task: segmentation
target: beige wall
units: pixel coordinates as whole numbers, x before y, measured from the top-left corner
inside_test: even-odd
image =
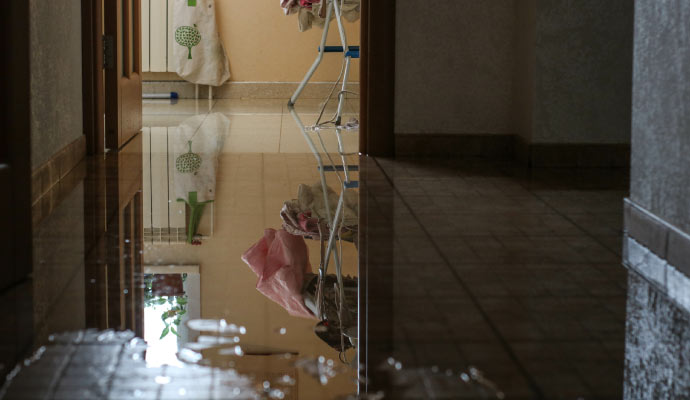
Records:
[[[247,1],[241,2],[234,0],[216,0],[217,19],[222,40],[229,58],[232,81],[255,82],[296,82],[301,80],[315,58],[322,31],[319,27],[300,33],[296,15],[285,16],[276,0]],[[337,78],[341,65],[341,58],[335,54],[326,55],[320,68],[312,80],[314,82],[332,81]],[[349,45],[360,45],[359,21],[352,23],[346,23],[346,31]],[[332,22],[328,44],[335,45],[340,44],[336,23]],[[354,60],[351,75],[352,81],[359,81],[359,60]]]

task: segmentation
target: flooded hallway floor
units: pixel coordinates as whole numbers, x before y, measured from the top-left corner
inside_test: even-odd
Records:
[[[28,305],[31,322],[12,314],[11,322],[32,324],[31,352],[36,356],[13,371],[2,392],[9,399],[215,399],[238,398],[331,399],[360,398],[413,399],[621,399],[628,272],[621,264],[623,202],[629,184],[626,171],[614,169],[526,169],[507,162],[454,159],[375,159],[359,155],[357,130],[343,131],[340,147],[333,129],[308,134],[325,168],[321,168],[282,100],[221,99],[209,101],[145,102],[143,131],[120,152],[84,162],[75,169],[35,223],[33,284],[26,299],[17,292],[14,302]],[[307,125],[317,121],[320,101],[307,99],[296,107]],[[356,117],[357,101],[351,100],[346,109],[346,120]],[[329,222],[339,209],[341,218],[335,231]],[[319,290],[319,267],[329,263]],[[343,287],[338,284],[336,264],[340,264]],[[327,251],[330,236],[337,244]]]

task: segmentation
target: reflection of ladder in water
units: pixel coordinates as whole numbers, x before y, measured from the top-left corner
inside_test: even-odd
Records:
[[[344,305],[344,290],[342,276],[341,253],[335,241],[340,241],[338,233],[343,213],[345,191],[351,188],[358,187],[358,182],[350,179],[349,171],[354,171],[356,166],[348,165],[342,139],[342,131],[352,127],[342,124],[342,118],[346,93],[352,58],[359,58],[359,46],[348,46],[344,27],[342,22],[341,13],[342,0],[325,0],[327,4],[326,18],[317,57],[294,93],[288,102],[288,109],[301,131],[318,164],[319,172],[329,228],[329,236],[325,252],[321,257],[321,267],[319,271],[320,287],[322,291],[332,252],[335,266],[340,300],[340,304]],[[294,107],[302,92],[319,66],[325,53],[343,53],[342,87],[338,94],[338,104],[333,125],[319,124],[319,120],[314,126],[307,127],[297,113]],[[334,215],[329,204],[325,172],[335,172],[342,187]],[[320,135],[321,129],[333,129],[336,136],[341,165],[336,165],[326,148]],[[334,12],[340,37],[341,46],[326,46],[330,23]],[[330,165],[324,165],[323,160],[310,135],[310,131],[315,132]],[[320,300],[317,304],[320,320],[324,314]],[[343,172],[343,178],[339,172]]]

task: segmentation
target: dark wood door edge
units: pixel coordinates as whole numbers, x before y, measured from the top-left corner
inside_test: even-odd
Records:
[[[103,77],[102,12],[102,1],[82,0],[82,69],[83,119],[84,133],[86,137],[86,151],[88,155],[100,154],[104,153],[104,100]]]
[[[360,66],[361,70],[360,81],[361,90],[360,131],[360,151],[371,156],[394,156],[394,109],[395,59],[395,0],[362,0],[362,44]]]
[[[368,154],[367,143],[367,114],[368,94],[367,87],[368,83],[367,78],[367,68],[368,62],[367,51],[368,47],[367,43],[368,39],[368,18],[369,0],[361,0],[361,7],[360,34],[360,109],[359,113],[360,121],[359,152],[362,154]]]

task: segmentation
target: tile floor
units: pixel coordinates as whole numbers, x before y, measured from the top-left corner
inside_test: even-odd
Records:
[[[308,152],[302,133],[289,113],[286,100],[274,99],[227,99],[205,100],[182,99],[173,104],[166,100],[147,100],[144,105],[145,111],[143,122],[145,127],[159,127],[176,126],[191,116],[212,113],[220,113],[229,117],[231,122],[230,133],[223,152],[236,153],[303,153]],[[306,125],[313,125],[317,119],[324,101],[312,99],[298,100],[295,108]],[[349,153],[358,153],[358,136],[352,132],[344,132],[343,137],[344,150]],[[357,116],[360,102],[356,99],[347,99],[343,116],[346,121]],[[333,114],[337,106],[336,102],[332,101],[327,104],[322,120],[328,120]],[[337,144],[332,135],[324,135],[324,141],[327,148],[334,148]]]
[[[369,318],[369,362],[374,364],[390,354],[410,366],[430,366],[457,371],[474,365],[506,393],[506,398],[616,399],[622,396],[626,289],[626,271],[620,264],[622,228],[622,198],[626,195],[627,177],[619,170],[524,170],[513,166],[478,161],[377,159],[364,161],[361,173],[363,183],[362,209],[368,211],[366,233],[370,251],[366,252]]]
[[[182,100],[177,103],[145,102],[145,127],[174,127],[193,116],[220,112],[230,120],[230,130],[219,153],[212,234],[200,247],[178,243],[142,242],[144,267],[197,267],[200,277],[198,312],[201,318],[223,319],[246,327],[246,335],[236,335],[249,354],[236,358],[234,341],[211,355],[201,352],[210,365],[188,365],[188,361],[168,367],[145,364],[142,343],[128,337],[88,331],[80,336],[57,336],[49,341],[49,332],[112,328],[99,303],[88,300],[113,283],[97,272],[125,261],[118,251],[105,260],[93,260],[102,241],[90,238],[62,243],[65,223],[51,225],[51,218],[46,219],[35,242],[42,267],[35,270],[51,272],[34,280],[61,278],[59,286],[45,291],[45,284],[34,287],[34,347],[45,355],[24,368],[4,387],[6,398],[224,398],[287,398],[316,399],[376,397],[381,390],[389,399],[618,399],[622,396],[627,271],[620,265],[623,197],[627,194],[627,174],[617,169],[523,169],[508,163],[452,159],[375,159],[349,155],[347,163],[360,165],[352,179],[359,179],[360,244],[343,243],[345,272],[359,278],[359,338],[356,349],[347,354],[360,357],[350,370],[337,361],[339,353],[314,336],[314,321],[289,316],[282,308],[255,291],[256,278],[239,257],[269,227],[280,228],[279,210],[285,200],[296,197],[298,184],[318,181],[316,165],[282,100]],[[89,164],[85,180],[60,206],[58,219],[94,223],[83,210],[91,205],[89,192],[97,193],[110,178]],[[315,120],[319,102],[306,101],[300,104],[306,120]],[[319,265],[319,242],[307,240],[312,268]],[[297,354],[298,363],[260,358],[267,353],[279,358],[286,354]],[[356,151],[357,134],[348,132],[345,151]],[[118,232],[111,230],[103,237],[117,247]],[[328,186],[340,185],[334,175],[327,175]],[[114,355],[102,364],[95,353]],[[238,371],[255,379],[246,381],[231,371]],[[210,340],[208,335],[195,336],[197,343]],[[144,200],[153,187],[142,186]],[[318,381],[332,372],[328,385]],[[288,385],[275,383],[287,376]],[[186,368],[195,380],[184,378]],[[336,360],[331,372],[327,359]],[[354,116],[354,100],[347,108]]]

